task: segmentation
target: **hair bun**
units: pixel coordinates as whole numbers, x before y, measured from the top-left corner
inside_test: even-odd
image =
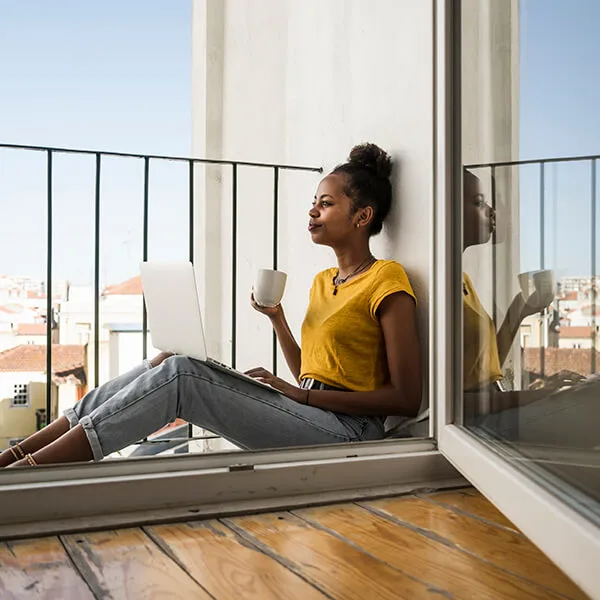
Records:
[[[392,162],[390,157],[385,151],[375,144],[371,143],[365,143],[354,146],[350,152],[348,162],[353,165],[363,168],[372,172],[378,177],[385,179],[390,178],[392,167]]]

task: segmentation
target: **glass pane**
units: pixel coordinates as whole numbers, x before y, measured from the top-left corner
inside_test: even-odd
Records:
[[[462,5],[462,65],[463,263],[463,327],[464,331],[462,423],[539,478],[600,516],[600,364],[598,243],[598,157],[600,151],[599,70],[600,41],[595,25],[600,17],[600,5],[593,0],[577,2],[538,0],[463,0]]]

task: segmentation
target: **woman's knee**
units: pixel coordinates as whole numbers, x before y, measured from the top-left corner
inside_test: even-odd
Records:
[[[161,365],[178,374],[185,373],[194,373],[205,368],[207,368],[205,363],[195,360],[183,355],[174,355],[165,359]]]

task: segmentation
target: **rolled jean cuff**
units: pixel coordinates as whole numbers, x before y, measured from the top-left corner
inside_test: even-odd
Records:
[[[67,419],[71,428],[72,428],[79,424],[79,419],[73,407],[68,407],[63,413],[63,414]]]
[[[92,420],[89,416],[84,416],[79,422],[83,429],[86,435],[92,451],[94,461],[98,461],[103,460],[104,456],[100,442]]]

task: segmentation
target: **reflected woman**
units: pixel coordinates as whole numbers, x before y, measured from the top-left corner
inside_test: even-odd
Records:
[[[504,378],[501,366],[506,358],[521,324],[524,319],[545,309],[553,300],[553,294],[542,295],[536,291],[525,300],[520,293],[515,296],[510,304],[501,327],[497,332],[492,319],[481,303],[470,277],[463,272],[463,318],[464,336],[463,383],[465,391],[471,391],[483,389],[498,389],[497,382]],[[464,181],[463,232],[463,250],[489,242],[496,228],[496,215],[494,209],[486,202],[481,190],[481,184],[479,178],[469,171],[465,171]]]
[[[247,374],[272,386],[264,388],[212,368],[206,363],[163,353],[135,369],[95,389],[53,423],[0,455],[0,466],[21,466],[78,461],[98,460],[149,435],[177,417],[219,434],[245,450],[381,439],[384,435],[384,417],[396,415],[411,417],[417,413],[421,399],[421,368],[414,293],[402,265],[392,260],[377,260],[370,251],[370,237],[380,232],[392,202],[391,158],[373,143],[353,147],[348,160],[321,180],[308,215],[308,228],[312,242],[332,248],[338,265],[316,275],[310,293],[299,346],[293,337],[282,307],[262,308],[251,299],[254,308],[269,317],[295,382],[290,383],[261,368],[250,369]]]
[[[553,294],[535,292],[526,299],[517,293],[509,307],[505,318],[497,333],[492,319],[483,306],[468,275],[463,275],[464,376],[464,407],[467,424],[480,427],[504,440],[518,441],[522,443],[583,448],[594,448],[600,446],[600,436],[597,425],[600,414],[600,382],[594,375],[579,386],[560,390],[547,387],[537,390],[502,391],[499,382],[503,378],[502,365],[524,318],[544,310],[553,300]],[[467,170],[464,179],[464,248],[486,243],[490,240],[496,225],[495,211],[484,200],[479,179]]]

